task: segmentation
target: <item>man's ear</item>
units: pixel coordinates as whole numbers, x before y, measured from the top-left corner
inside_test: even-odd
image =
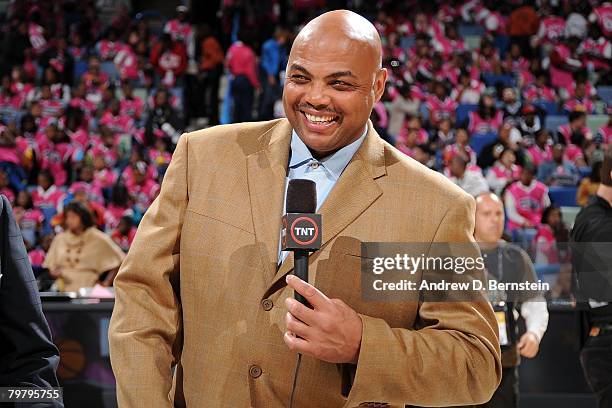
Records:
[[[375,102],[378,102],[381,98],[384,92],[387,78],[387,68],[381,68],[377,71],[374,83]]]

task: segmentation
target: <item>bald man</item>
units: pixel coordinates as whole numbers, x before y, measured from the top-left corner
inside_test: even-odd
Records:
[[[443,177],[402,154],[379,137],[368,120],[373,106],[383,95],[387,73],[381,66],[381,43],[376,30],[367,20],[349,11],[333,11],[312,20],[295,38],[286,69],[283,103],[287,118],[268,122],[234,124],[184,134],[179,141],[158,197],[144,216],[132,246],[115,280],[116,302],[110,329],[111,354],[120,407],[287,407],[293,394],[293,407],[441,406],[474,404],[488,400],[500,381],[501,367],[496,325],[492,307],[481,297],[472,302],[445,303],[365,301],[361,293],[361,242],[473,242],[474,200]],[[287,181],[293,179],[309,179],[316,182],[317,212],[323,216],[322,248],[309,256],[309,283],[293,276],[293,255],[280,250],[279,241]],[[292,299],[298,291],[314,306],[310,310]],[[294,372],[298,353],[303,356],[296,377]]]
[[[540,342],[547,328],[549,315],[544,297],[527,291],[520,293],[506,293],[507,301],[501,306],[495,308],[499,324],[503,371],[502,381],[490,401],[482,405],[483,408],[519,408],[519,399],[518,365],[521,357],[532,358],[538,354]],[[533,282],[537,280],[534,268],[528,255],[521,249],[502,240],[504,228],[504,209],[502,200],[494,193],[488,192],[476,196],[476,219],[474,237],[481,247],[488,273],[488,278],[504,282]],[[517,329],[518,309],[525,320],[526,332],[517,339]]]

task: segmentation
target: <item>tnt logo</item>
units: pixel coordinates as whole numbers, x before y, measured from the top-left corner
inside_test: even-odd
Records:
[[[283,250],[290,249],[316,249],[320,248],[321,242],[320,230],[321,226],[321,218],[319,214],[307,214],[289,213],[284,216],[283,223],[283,234],[282,238]]]

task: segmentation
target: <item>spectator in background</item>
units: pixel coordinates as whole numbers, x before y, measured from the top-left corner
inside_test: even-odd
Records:
[[[579,173],[575,165],[570,161],[565,158],[566,147],[562,144],[558,143],[552,147],[552,158],[543,162],[538,168],[537,179],[548,186],[576,186],[579,179]]]
[[[182,118],[177,110],[171,105],[169,91],[162,89],[158,89],[154,97],[153,107],[149,111],[147,120],[145,126],[145,137],[143,143],[144,147],[150,147],[154,145],[156,138],[156,131],[161,131],[173,140],[178,140],[180,134],[177,130],[182,128]]]
[[[515,9],[510,15],[506,24],[507,33],[510,36],[511,42],[519,45],[522,54],[530,59],[532,50],[530,46],[530,38],[537,33],[540,24],[540,20],[534,7],[534,1],[530,0],[523,2],[523,5]]]
[[[111,232],[111,237],[116,244],[126,253],[127,253],[132,243],[135,236],[137,230],[134,226],[132,217],[128,215],[125,215],[120,218],[119,223],[116,229]]]
[[[520,115],[522,105],[520,100],[518,99],[516,90],[511,87],[506,87],[502,91],[503,120],[511,120],[513,124],[516,124]]]
[[[209,126],[213,126],[219,124],[219,86],[223,69],[224,54],[221,45],[218,40],[212,33],[210,26],[204,24],[202,31],[200,70],[198,74],[199,81],[202,85],[201,91],[203,98],[202,107],[205,115],[208,119]]]
[[[160,78],[160,83],[167,87],[174,87],[181,75],[187,70],[187,56],[183,42],[173,40],[170,34],[166,33],[162,37],[159,43],[154,44],[150,56],[151,63],[158,73]]]
[[[549,265],[558,264],[562,262],[566,262],[565,255],[565,248],[558,247],[558,243],[567,243],[569,240],[569,232],[562,218],[561,208],[552,205],[543,210],[541,223],[533,240],[534,246],[535,262],[539,264]]]
[[[489,187],[486,181],[480,172],[474,171],[467,171],[467,166],[468,162],[467,158],[461,155],[455,155],[451,160],[449,168],[450,172],[450,179],[457,185],[469,194],[475,197],[480,194],[485,192],[489,192]]]
[[[546,207],[550,206],[550,199],[548,195],[548,187],[535,179],[535,167],[529,163],[522,168],[520,179],[513,183],[507,188],[504,197],[504,203],[508,219],[508,231],[511,232],[519,228],[537,228],[541,222],[542,213]]]
[[[442,119],[449,119],[454,120],[455,111],[457,104],[453,99],[448,96],[448,91],[445,84],[441,81],[435,81],[433,84],[433,95],[428,96],[426,100],[426,106],[429,113],[429,120],[431,127],[437,127],[439,123]]]
[[[192,27],[187,18],[188,12],[188,8],[183,5],[176,6],[176,17],[168,21],[164,26],[164,33],[169,34],[172,40],[176,42],[181,42],[190,60],[194,60],[195,50],[194,33]]]
[[[572,111],[568,115],[568,123],[567,123],[558,127],[558,134],[563,138],[558,141],[567,145],[571,144],[571,137],[573,133],[578,132],[582,133],[587,140],[592,140],[592,134],[590,130],[586,125],[587,113],[582,109],[577,109]]]
[[[502,152],[505,148],[509,148],[515,151],[518,165],[524,165],[524,154],[517,141],[520,139],[520,133],[510,122],[506,121],[500,126],[497,139],[482,148],[477,161],[478,166],[485,169],[493,165],[496,160],[498,160]]]
[[[577,287],[579,297],[587,308],[585,319],[589,323],[584,334],[587,338],[580,353],[580,358],[586,381],[596,397],[599,407],[608,407],[612,405],[612,373],[609,368],[612,364],[612,355],[609,351],[612,347],[612,337],[609,328],[612,323],[612,303],[610,303],[611,283],[610,265],[612,265],[612,254],[609,250],[609,244],[612,233],[612,146],[607,146],[600,174],[601,182],[594,199],[578,213],[571,234],[572,241],[581,245],[578,250],[573,251],[574,282]]]
[[[469,136],[468,132],[465,128],[462,127],[455,129],[455,139],[454,143],[446,146],[442,152],[442,158],[445,166],[449,166],[452,159],[457,155],[461,155],[468,159],[468,171],[470,166],[475,166],[476,162],[477,156],[473,149],[469,145]]]
[[[529,144],[533,144],[535,140],[535,135],[542,130],[542,124],[540,118],[538,114],[538,109],[534,105],[530,104],[525,104],[521,110],[521,115],[518,119],[517,126],[522,135],[522,139],[529,141]]]
[[[416,116],[419,112],[420,102],[417,98],[413,98],[412,94],[411,85],[403,81],[398,88],[395,97],[389,105],[389,122],[387,130],[388,136],[394,141],[399,135],[405,122],[406,115]]]
[[[547,130],[545,129],[541,129],[535,133],[535,139],[533,144],[527,149],[525,154],[526,160],[538,167],[544,162],[552,159],[552,150],[551,143],[552,141]]]
[[[288,31],[281,27],[276,27],[273,37],[264,42],[262,46],[261,57],[261,75],[262,91],[259,103],[259,109],[258,120],[268,120],[273,119],[273,112],[274,104],[281,94],[280,76],[279,75],[280,71],[285,69],[287,58],[287,53],[286,44],[288,40]]]
[[[502,380],[490,401],[476,407],[487,408],[517,408],[519,399],[519,387],[518,368],[521,357],[533,358],[538,354],[540,344],[548,326],[549,315],[544,297],[536,292],[515,293],[507,291],[505,295],[506,302],[493,302],[494,311],[502,314],[503,318],[498,317],[499,336],[502,355]],[[537,282],[536,274],[528,254],[517,246],[502,241],[504,229],[504,205],[496,194],[486,192],[476,197],[475,226],[474,237],[481,249],[487,272],[487,279],[494,279],[500,282]],[[518,339],[518,311],[525,322],[526,330]]]
[[[120,264],[124,257],[123,253],[110,237],[96,228],[91,214],[83,203],[75,201],[67,205],[64,210],[65,214],[65,230],[57,235],[53,241],[43,265],[49,272],[52,277],[60,280],[59,285],[62,291],[77,291],[83,287],[93,287],[97,282],[107,287],[111,285]],[[100,282],[101,275],[106,272],[106,277]]]
[[[476,104],[480,102],[481,97],[484,93],[486,89],[485,84],[476,79],[472,79],[468,71],[462,70],[459,76],[459,83],[454,88],[451,94],[451,98],[460,104]]]
[[[520,178],[521,171],[521,167],[516,164],[516,156],[513,150],[506,148],[501,154],[499,159],[495,163],[488,171],[486,176],[486,180],[490,188],[498,195],[500,195],[506,186]]]
[[[598,189],[601,181],[600,173],[602,165],[602,161],[598,160],[593,163],[590,174],[589,176],[583,178],[580,182],[576,195],[576,202],[579,206],[583,207],[587,205],[592,197],[596,195]]]
[[[608,120],[606,124],[599,128],[597,134],[599,138],[599,142],[602,144],[612,144],[612,105],[607,107],[606,112],[608,116]]]
[[[38,208],[34,207],[30,193],[25,190],[18,193],[13,211],[16,221],[20,228],[23,238],[26,243],[26,246],[33,246],[37,241],[38,235],[40,234],[44,219],[44,215]]]
[[[251,121],[253,108],[255,90],[260,88],[257,71],[256,55],[251,47],[241,40],[232,44],[227,53],[225,64],[233,78],[230,85],[230,91],[233,102],[232,123]]]
[[[470,134],[484,134],[494,132],[502,125],[503,119],[503,112],[499,111],[495,108],[495,102],[492,96],[488,94],[483,94],[481,97],[476,111],[469,112],[468,117],[468,130]]]
[[[421,119],[417,116],[408,116],[405,121],[405,125],[401,130],[395,141],[395,147],[407,155],[413,158],[413,148],[420,144],[426,143],[428,139],[428,134],[421,126]]]
[[[10,189],[8,176],[4,170],[0,169],[0,195],[2,195],[6,196],[10,203],[14,205],[15,201],[15,195],[12,189],[11,188]]]

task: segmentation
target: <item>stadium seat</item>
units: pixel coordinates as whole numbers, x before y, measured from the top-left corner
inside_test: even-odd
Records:
[[[587,118],[587,126],[592,132],[594,136],[600,128],[605,125],[608,121],[608,115],[589,115]]]
[[[558,127],[567,123],[569,121],[568,120],[567,116],[563,115],[550,115],[545,118],[546,129],[550,132],[556,132]]]
[[[612,86],[599,86],[596,88],[598,96],[607,104],[610,105],[612,102]]]
[[[484,83],[489,87],[495,87],[499,82],[504,86],[515,86],[515,81],[513,75],[501,75],[490,73],[483,73],[482,75]]]
[[[492,133],[479,134],[475,134],[471,135],[469,142],[470,147],[474,150],[477,156],[483,148],[497,139],[497,133],[491,132]]]
[[[558,115],[562,112],[560,112],[558,104],[556,102],[542,101],[538,101],[540,100],[532,102],[535,103],[533,104],[539,107],[545,111],[547,115]]]
[[[553,203],[558,206],[565,206],[567,207],[572,206],[576,206],[576,199],[577,187],[570,187],[551,186],[549,189],[549,196],[552,202]]]
[[[468,117],[469,112],[475,111],[479,108],[477,104],[460,104],[456,109],[456,123],[460,125],[469,118]]]

